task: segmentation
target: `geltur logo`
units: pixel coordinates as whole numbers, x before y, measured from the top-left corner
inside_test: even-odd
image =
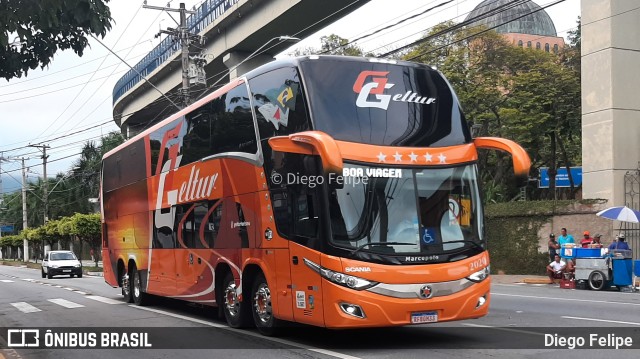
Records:
[[[417,93],[410,90],[403,94],[401,93],[391,95],[384,93],[386,89],[391,89],[395,84],[388,82],[388,71],[362,71],[358,76],[353,86],[353,91],[358,94],[356,102],[356,106],[365,108],[370,107],[387,110],[391,101],[424,104],[431,104],[435,102],[436,98],[425,96],[421,96]],[[370,98],[371,95],[375,96],[375,99]]]

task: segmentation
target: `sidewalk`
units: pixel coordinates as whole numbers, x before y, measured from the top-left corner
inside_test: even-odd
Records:
[[[524,275],[491,275],[492,282],[499,284],[513,284],[517,283],[538,284],[549,284],[550,282],[548,276]]]

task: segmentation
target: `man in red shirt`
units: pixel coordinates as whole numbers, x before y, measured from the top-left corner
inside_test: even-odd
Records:
[[[590,237],[590,232],[588,231],[584,231],[584,237],[580,242],[582,248],[589,248],[591,243],[593,242],[593,238]]]

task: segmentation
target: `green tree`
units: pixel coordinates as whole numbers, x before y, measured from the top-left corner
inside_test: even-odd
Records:
[[[292,55],[297,56],[317,54],[349,56],[365,56],[364,52],[358,45],[349,44],[348,39],[340,37],[339,35],[331,34],[331,35],[320,37],[321,44],[320,48],[308,47],[294,51]],[[366,54],[366,56],[373,56],[373,54]]]
[[[95,266],[98,266],[100,248],[101,246],[101,219],[100,214],[85,214],[75,213],[69,220],[70,225],[69,228],[69,232],[77,237],[82,242],[86,243],[93,252],[94,256]]]
[[[92,35],[105,36],[106,32],[110,30],[112,20],[109,8],[106,4],[109,0],[0,0],[0,76],[9,79],[27,74],[28,70],[47,66],[58,50],[71,49],[81,57],[88,44],[88,36]]]

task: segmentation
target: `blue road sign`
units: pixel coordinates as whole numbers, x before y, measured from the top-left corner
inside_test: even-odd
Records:
[[[569,179],[566,168],[557,168],[557,173],[555,177],[556,182],[555,185],[557,187],[571,187]],[[582,185],[582,167],[570,167],[571,173],[575,188]],[[550,179],[548,173],[548,168],[539,168],[540,173],[539,188],[549,188]]]
[[[1,225],[0,227],[0,231],[3,232],[14,232],[14,225]]]

